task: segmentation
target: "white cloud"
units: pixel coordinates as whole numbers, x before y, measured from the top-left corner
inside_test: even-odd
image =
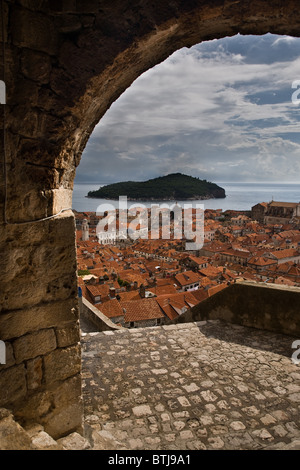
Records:
[[[292,135],[298,133],[300,111],[293,106],[291,101],[293,80],[300,79],[300,59],[296,52],[300,44],[299,38],[266,36],[257,39],[238,37],[204,43],[193,48],[179,50],[164,62],[145,73],[115,102],[96,127],[87,147],[79,172],[84,165],[85,175],[96,159],[103,158],[102,170],[108,174],[114,174],[116,179],[126,179],[128,174],[138,177],[157,176],[162,171],[180,171],[185,172],[189,169],[198,175],[210,173],[210,179],[216,179],[212,168],[222,168],[218,163],[230,161],[231,175],[238,178],[243,174],[250,178],[256,176],[258,161],[271,179],[280,174],[285,178],[296,179],[295,171],[287,167],[286,158],[291,162],[291,167],[299,169],[299,144]],[[286,47],[284,56],[280,55],[279,51],[282,44]],[[286,46],[292,47],[288,61]],[[273,48],[273,58],[270,64],[270,52]],[[254,51],[258,58],[254,60]]]

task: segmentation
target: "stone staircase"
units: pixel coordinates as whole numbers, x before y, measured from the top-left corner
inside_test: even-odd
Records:
[[[2,408],[0,410],[0,449],[3,450],[87,450],[91,448],[90,442],[78,433],[73,433],[56,441],[49,434],[45,432],[43,427],[38,424],[33,424],[25,429],[19,423],[18,424],[9,410]]]
[[[127,449],[121,443],[116,441],[112,435],[108,432],[99,430],[94,426],[85,425],[85,432],[88,437],[84,437],[78,433],[74,432],[62,438],[55,440],[48,434],[40,424],[33,424],[24,428],[15,420],[13,415],[8,409],[0,408],[0,450],[98,450]]]

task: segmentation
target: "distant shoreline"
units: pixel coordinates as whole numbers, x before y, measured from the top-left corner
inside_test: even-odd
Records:
[[[129,201],[138,202],[158,202],[162,201],[171,202],[176,202],[176,200],[175,199],[163,198],[133,198],[127,197],[128,202]],[[203,197],[185,198],[181,198],[181,201],[195,201],[199,200],[200,201],[204,200],[217,199],[225,199],[226,195],[222,197],[215,197],[210,195],[208,196]],[[118,202],[119,198],[108,197],[104,197],[90,196],[86,195],[85,198],[92,199],[113,200]]]
[[[272,200],[295,202],[300,202],[300,183],[235,183],[237,182],[230,183],[222,182],[217,183],[226,190],[226,197],[222,198],[206,200],[199,200],[198,204],[203,203],[206,209],[239,210],[251,210],[252,206],[259,202],[268,202]],[[95,198],[87,197],[87,193],[91,190],[98,190],[104,183],[89,183],[75,183],[72,199],[72,208],[80,212],[89,211],[96,211],[100,204],[111,204],[117,207],[119,201],[100,198]],[[183,206],[184,203],[196,206],[197,201],[185,201],[181,198],[172,200]],[[153,204],[159,204],[155,201],[148,201],[139,203],[149,207]],[[128,205],[135,204],[140,204],[137,202],[128,200]],[[166,205],[172,203],[165,201]],[[161,203],[165,202],[160,199]]]

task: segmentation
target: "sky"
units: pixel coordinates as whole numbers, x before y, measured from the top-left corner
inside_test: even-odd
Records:
[[[296,183],[300,182],[300,135],[299,131],[300,111],[300,38],[267,34],[263,36],[237,36],[204,42],[195,46],[178,50],[165,61],[144,73],[130,86],[110,108],[95,128],[84,151],[76,175],[75,183],[105,184],[128,180],[141,181],[177,172],[214,182],[267,182]]]

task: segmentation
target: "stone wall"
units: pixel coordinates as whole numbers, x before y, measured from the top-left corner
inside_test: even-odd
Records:
[[[139,0],[106,2],[101,0],[0,0],[4,31],[1,22],[0,77],[6,84],[6,105],[1,105],[1,152],[0,202],[1,248],[0,339],[7,341],[8,363],[0,368],[0,404],[11,408],[20,421],[34,420],[43,424],[47,432],[56,437],[81,426],[80,356],[79,342],[74,217],[70,212],[59,212],[70,208],[74,176],[86,143],[94,127],[110,106],[138,76],[183,46],[189,47],[202,41],[237,34],[263,34],[268,32],[299,36],[300,16],[297,0],[279,0],[275,2],[244,0],[165,0]]]
[[[40,422],[51,435],[57,437],[72,430],[80,431],[82,426],[81,383],[80,377],[81,361],[79,338],[79,317],[77,295],[76,263],[74,218],[71,213],[42,222],[20,226],[10,226],[0,231],[1,243],[6,248],[0,259],[0,271],[6,274],[1,281],[0,303],[1,307],[0,320],[0,338],[6,343],[6,364],[0,367],[0,406],[10,408],[21,422],[32,421]]]
[[[174,321],[177,323],[181,323],[205,320],[212,320],[219,319],[244,326],[257,328],[278,333],[282,333],[300,338],[300,318],[299,314],[300,296],[300,288],[295,287],[281,286],[274,284],[254,283],[243,281],[232,285],[200,303]]]

